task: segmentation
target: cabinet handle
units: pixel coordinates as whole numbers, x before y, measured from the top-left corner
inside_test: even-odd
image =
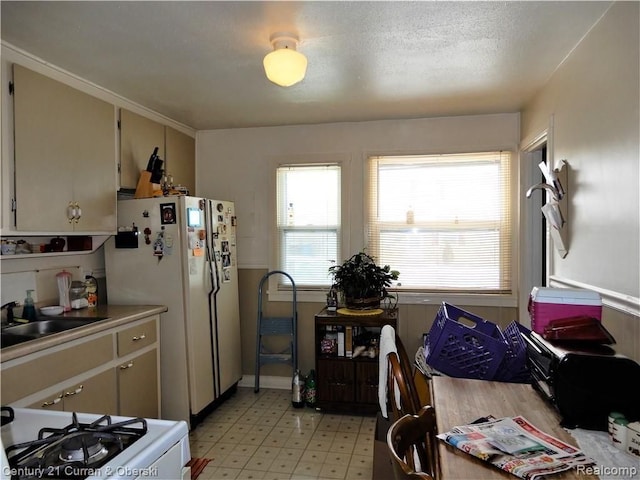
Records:
[[[75,218],[76,214],[75,208],[73,202],[70,201],[67,207],[67,213],[68,223],[72,223]]]
[[[82,392],[83,388],[83,385],[79,385],[74,391],[70,391],[65,393],[64,396],[67,397],[73,396],[78,394]]]
[[[132,337],[132,341],[136,342],[142,340],[144,340],[146,337],[146,333],[145,335],[144,333],[139,336],[136,336]]]
[[[125,370],[133,367],[134,366],[134,362],[132,361],[125,365],[121,365],[119,368],[122,370]]]
[[[75,202],[75,223],[78,223],[82,215],[82,210],[79,205],[78,202]]]
[[[62,400],[62,395],[61,395],[50,401],[46,401],[43,403],[42,403],[41,407],[45,408],[46,407],[52,406],[58,403]]]

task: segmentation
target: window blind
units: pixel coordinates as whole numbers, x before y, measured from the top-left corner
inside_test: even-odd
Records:
[[[280,166],[277,170],[277,219],[279,262],[279,267],[293,277],[297,287],[325,287],[330,284],[328,269],[334,261],[340,258],[340,253],[341,171],[339,165],[314,165],[290,165]],[[282,281],[289,280],[283,277]]]
[[[400,271],[399,288],[403,290],[487,293],[510,293],[512,284],[512,229],[510,183],[511,153],[494,151],[458,154],[414,156],[382,156],[369,158],[368,233],[368,251],[378,262]]]

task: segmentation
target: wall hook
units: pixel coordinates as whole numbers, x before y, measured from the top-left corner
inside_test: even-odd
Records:
[[[568,252],[568,244],[567,240],[568,230],[568,200],[567,196],[568,174],[568,165],[567,161],[562,159],[559,168],[550,170],[544,162],[540,162],[538,166],[544,175],[546,182],[539,183],[530,187],[526,193],[526,197],[530,198],[534,191],[538,189],[545,189],[551,193],[552,199],[542,206],[542,211],[549,224],[549,231],[555,247],[561,257],[565,258]]]

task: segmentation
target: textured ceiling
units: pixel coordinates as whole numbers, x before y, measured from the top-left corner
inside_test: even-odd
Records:
[[[612,2],[481,2],[384,1],[368,2],[249,2],[199,1],[129,2],[1,1],[1,41],[197,130],[208,129],[477,114],[519,111],[610,6]],[[271,49],[269,35],[281,31],[295,32],[302,39],[298,49],[308,57],[307,77],[300,83],[287,89],[270,83],[263,74],[262,59]]]

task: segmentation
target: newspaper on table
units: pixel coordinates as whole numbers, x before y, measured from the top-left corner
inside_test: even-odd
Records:
[[[440,439],[457,448],[516,476],[528,480],[582,466],[595,465],[595,461],[587,456],[580,450],[539,430],[522,416],[494,419],[490,416],[488,421],[453,427],[449,432],[437,435]]]

